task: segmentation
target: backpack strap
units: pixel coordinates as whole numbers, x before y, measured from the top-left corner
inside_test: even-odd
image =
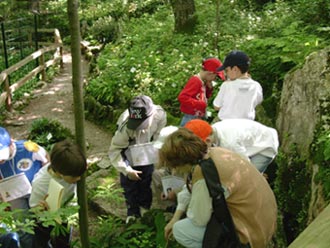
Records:
[[[200,161],[200,164],[204,178],[206,182],[210,195],[212,198],[212,204],[214,213],[219,222],[224,224],[228,229],[228,234],[233,242],[237,243],[237,247],[240,247],[240,241],[237,234],[236,229],[229,210],[226,201],[224,194],[224,190],[221,183],[219,174],[217,169],[212,159],[208,158]]]

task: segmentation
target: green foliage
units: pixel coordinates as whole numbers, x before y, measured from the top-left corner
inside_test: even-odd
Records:
[[[114,248],[129,247],[133,248],[137,247],[152,248],[166,248],[164,247],[178,248],[183,247],[171,239],[168,243],[164,238],[164,229],[166,222],[165,216],[162,210],[153,209],[149,211],[140,219],[133,223],[126,225],[123,221],[116,217],[108,216],[100,217],[98,218],[97,229],[92,236],[91,241],[93,247],[106,248]]]
[[[31,126],[30,131],[28,138],[29,139],[37,143],[42,146],[48,151],[50,151],[53,144],[63,140],[65,139],[69,139],[73,140],[75,136],[71,133],[70,129],[64,127],[61,123],[56,120],[52,120],[45,118],[41,118],[34,121],[33,122]]]
[[[91,35],[101,43],[107,43],[112,41],[116,41],[118,36],[120,35],[119,23],[113,18],[110,16],[100,18],[96,21],[95,21],[90,29],[90,33],[89,34]]]
[[[91,1],[85,1],[82,3],[81,14],[82,29],[83,38],[93,42],[95,39],[100,42],[105,43],[112,41],[115,42],[121,37],[122,33],[121,26],[125,20],[126,22],[131,18],[137,18],[142,16],[146,13],[152,13],[156,11],[159,5],[163,5],[163,1],[157,0],[150,0],[126,1],[117,0],[109,2],[110,1],[95,0]]]
[[[318,172],[315,177],[315,182],[320,183],[323,187],[323,195],[326,201],[330,201],[330,183],[329,179],[330,173],[330,98],[326,99],[321,99],[320,109],[321,119],[318,126],[315,130],[313,143],[312,143],[310,148],[312,157],[314,161],[319,167]]]
[[[38,220],[38,223],[40,223],[45,227],[54,227],[51,232],[51,236],[55,237],[60,235],[64,235],[68,233],[69,233],[70,227],[71,226],[77,226],[78,222],[78,214],[79,206],[77,205],[68,205],[66,206],[58,209],[57,211],[53,212],[48,211],[44,211],[44,209],[37,207],[30,209],[30,217],[34,217],[34,219]],[[62,223],[66,223],[68,225],[62,225]]]
[[[292,1],[288,1],[296,10],[294,13],[295,17],[301,19],[308,28],[313,32],[316,30],[312,30],[314,26],[322,27],[329,27],[330,19],[330,2],[327,0],[316,0],[312,1],[304,0],[296,0]]]
[[[127,28],[131,30],[132,35],[127,37],[117,44],[108,44],[98,59],[98,64],[100,73],[92,79],[86,88],[86,94],[94,96],[101,104],[113,106],[122,110],[127,108],[130,99],[136,94],[144,93],[151,96],[156,103],[161,103],[164,108],[175,116],[180,115],[178,102],[176,98],[181,89],[193,72],[198,72],[203,56],[204,55],[215,56],[214,52],[212,54],[208,44],[194,36],[191,37],[172,33],[173,25],[168,8],[164,8],[152,16],[145,15],[143,19],[132,19]],[[157,37],[158,43],[150,43],[153,37]],[[146,32],[145,26],[154,26]],[[162,23],[157,20],[168,20]],[[193,57],[196,52],[199,56]],[[140,44],[137,46],[132,46],[132,44]],[[180,46],[181,50],[176,49]]]
[[[9,211],[10,204],[8,203],[0,202],[0,208],[1,224],[5,225],[5,227],[1,225],[0,226],[0,234],[4,233],[8,230],[13,231],[11,232],[16,232],[20,231],[30,233],[30,234],[35,232],[33,230],[35,225],[35,221],[31,218],[26,218],[26,214],[24,210],[20,209],[16,209]]]
[[[93,198],[97,197],[98,198],[102,198],[109,202],[116,203],[116,204],[124,202],[123,196],[123,189],[116,186],[118,185],[114,183],[108,183],[110,184],[100,185],[94,190],[92,192],[90,197]]]
[[[252,10],[261,10],[266,6],[264,5],[269,4],[276,1],[274,0],[235,0],[234,2],[238,3],[239,6],[244,9],[245,8]]]
[[[328,43],[316,32],[311,32],[304,22],[292,15],[294,6],[281,1],[265,6],[262,12],[252,12],[248,9],[242,9],[237,1],[221,1],[221,15],[220,30],[216,30],[215,12],[210,10],[210,4],[202,1],[196,1],[199,19],[199,23],[193,35],[182,35],[173,33],[174,25],[173,18],[170,7],[159,5],[157,11],[152,14],[146,13],[138,18],[132,18],[122,23],[122,31],[123,35],[117,42],[107,44],[97,60],[99,74],[94,74],[86,88],[86,94],[92,96],[101,104],[112,107],[120,112],[127,107],[129,101],[133,95],[143,93],[151,96],[155,102],[162,105],[166,111],[176,118],[180,118],[179,104],[177,96],[191,75],[199,71],[202,58],[209,56],[218,56],[218,47],[222,59],[231,49],[240,49],[246,51],[252,59],[251,73],[253,78],[261,83],[264,91],[264,99],[263,106],[268,118],[272,118],[273,122],[276,116],[276,106],[279,101],[283,80],[286,73],[295,67],[301,65],[308,54],[323,47]],[[215,33],[220,33],[219,37],[215,37]],[[218,44],[214,43],[218,40]]]
[[[288,155],[281,152],[277,155],[276,162],[278,165],[278,169],[276,173],[277,176],[274,183],[274,192],[276,196],[279,208],[283,215],[283,224],[285,232],[286,232],[288,241],[290,242],[306,227],[308,214],[308,208],[311,191],[311,175],[308,169],[306,159],[299,156],[295,146],[294,145]]]
[[[54,212],[45,211],[39,207],[32,208],[27,211],[22,209],[16,209],[8,211],[9,203],[0,203],[1,223],[6,226],[0,226],[0,234],[5,232],[9,230],[13,232],[25,232],[30,234],[34,234],[34,229],[38,223],[36,222],[41,223],[44,227],[48,227],[53,226],[54,228],[51,233],[52,236],[59,236],[57,235],[68,233],[69,229],[60,223],[66,223],[70,226],[77,226],[78,220],[78,212],[79,206],[67,206],[58,210]]]

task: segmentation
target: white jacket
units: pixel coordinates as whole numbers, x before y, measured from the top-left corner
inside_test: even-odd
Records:
[[[273,128],[268,127],[258,122],[252,120],[246,119],[227,119],[218,122],[212,125],[214,137],[214,141],[215,145],[231,150],[244,156],[248,158],[257,154],[263,155],[267,157],[273,158],[277,155],[279,143],[277,131]]]
[[[162,107],[156,104],[154,112],[150,118],[150,122],[147,129],[139,130],[134,130],[128,129],[126,124],[128,116],[128,110],[122,113],[117,122],[118,129],[112,139],[109,151],[109,156],[111,164],[121,173],[125,174],[126,176],[128,172],[133,170],[131,166],[126,164],[122,157],[121,152],[130,146],[130,145],[147,143],[157,139],[162,128],[166,126],[167,121],[166,117],[166,113]]]

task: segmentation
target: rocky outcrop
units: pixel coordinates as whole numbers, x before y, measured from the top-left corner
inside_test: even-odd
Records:
[[[279,135],[281,146],[281,151],[286,155],[291,154],[294,158],[288,158],[284,163],[288,164],[287,171],[282,172],[282,178],[289,178],[286,187],[300,192],[302,184],[292,184],[291,178],[297,179],[302,175],[310,175],[310,182],[305,182],[305,186],[310,184],[310,192],[305,191],[300,193],[305,195],[310,198],[308,203],[302,201],[300,208],[306,208],[307,203],[310,209],[299,209],[305,213],[309,213],[306,217],[307,223],[311,222],[326,206],[326,202],[322,193],[322,183],[314,181],[314,178],[318,173],[320,165],[315,160],[311,151],[311,144],[316,140],[317,130],[321,125],[330,124],[324,121],[329,118],[324,116],[322,109],[325,102],[330,101],[330,47],[324,49],[309,55],[306,59],[304,64],[301,68],[293,70],[286,75],[283,86],[276,125]],[[286,208],[286,213],[290,213],[290,204],[288,204],[292,197],[292,192],[282,192],[283,196],[288,198],[283,201]],[[305,163],[304,167],[298,167],[299,163]],[[295,164],[290,164],[294,160],[300,160]],[[299,217],[297,213],[293,218]],[[293,147],[295,151],[292,153]]]
[[[305,63],[302,68],[293,71],[287,74],[284,81],[276,126],[278,130],[281,141],[281,146],[284,151],[289,151],[291,144],[296,144],[301,155],[305,157],[309,155],[309,147],[313,140],[315,127],[321,118],[320,111],[320,100],[330,96],[330,48],[326,48],[326,49],[313,53],[307,57]]]

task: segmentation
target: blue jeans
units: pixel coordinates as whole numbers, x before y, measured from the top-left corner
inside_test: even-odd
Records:
[[[184,114],[184,116],[183,116],[181,121],[180,124],[181,127],[185,126],[185,124],[191,120],[196,119],[204,119],[201,117],[197,116],[188,114]]]
[[[269,164],[272,162],[273,158],[258,154],[255,155],[250,157],[250,160],[253,165],[258,169],[258,171],[262,173],[265,172]]]

